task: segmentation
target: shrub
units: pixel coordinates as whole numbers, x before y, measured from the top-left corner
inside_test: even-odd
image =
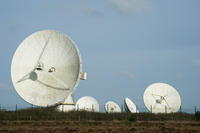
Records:
[[[131,114],[128,120],[132,122],[136,121],[137,119],[135,114]]]
[[[195,120],[200,121],[200,111],[197,111],[195,114]]]

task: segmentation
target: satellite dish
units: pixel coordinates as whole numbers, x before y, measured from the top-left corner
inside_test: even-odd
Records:
[[[121,111],[121,110],[118,104],[112,101],[108,101],[107,103],[106,101],[105,108],[106,112],[109,113],[120,113]]]
[[[18,94],[26,101],[31,104],[38,106],[50,106],[59,103],[63,102],[68,95],[74,92],[75,89],[79,82],[80,76],[82,73],[81,67],[82,67],[81,59],[79,51],[75,44],[69,37],[62,33],[52,30],[43,30],[45,31],[40,31],[32,34],[25,39],[18,47],[13,57],[11,67],[11,76],[13,84]]]
[[[76,105],[76,109],[77,111],[81,111],[84,110],[82,111],[95,112],[99,112],[99,105],[96,99],[92,97],[88,96],[85,96],[81,98],[77,101]]]
[[[179,94],[176,90],[176,89],[169,85],[164,83],[155,83],[147,87],[144,93],[143,100],[144,98],[144,103],[148,110],[153,113],[166,113],[177,112],[179,109],[181,105],[181,99]]]
[[[125,98],[124,103],[126,112],[135,113],[139,113],[139,109],[138,111],[137,106],[133,103],[134,102],[129,99],[130,98]]]

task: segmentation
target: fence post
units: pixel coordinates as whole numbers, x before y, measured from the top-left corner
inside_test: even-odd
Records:
[[[18,110],[17,103],[15,108],[16,114],[16,120],[18,120]]]
[[[15,111],[17,112],[17,105],[16,103]]]
[[[182,120],[182,106],[180,106],[180,120]]]
[[[81,113],[79,112],[78,115],[79,113],[78,120],[79,122],[81,119],[81,115],[80,117]],[[78,103],[77,106],[77,111],[79,111],[79,105]]]
[[[152,104],[151,107],[151,115],[150,119],[152,120]]]
[[[32,107],[31,106],[32,110],[32,118],[34,121],[34,114],[33,105],[31,105]]]
[[[138,116],[137,118],[138,115],[137,116],[138,113],[138,108],[136,104],[136,122],[138,120]]]
[[[106,121],[108,118],[108,105],[107,103],[106,110],[107,110],[106,113]]]
[[[47,104],[46,111],[46,120],[48,120],[48,106]]]
[[[194,108],[194,120],[197,120],[196,115],[196,111],[197,113],[196,105]]]
[[[65,117],[65,113],[64,109],[65,105],[62,105],[62,120],[66,119],[63,117]]]
[[[80,115],[79,113],[78,120],[80,121],[81,120]]]
[[[2,120],[2,117],[0,115],[0,120]],[[1,103],[0,105],[0,112],[1,110]]]
[[[64,112],[64,105],[62,103],[62,112]]]
[[[94,105],[92,103],[92,112],[94,112]]]

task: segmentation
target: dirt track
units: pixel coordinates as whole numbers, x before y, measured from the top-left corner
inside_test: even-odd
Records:
[[[107,122],[99,121],[79,121],[81,122],[75,121],[0,121],[0,133],[94,133],[146,133],[200,133],[200,122],[190,121],[139,121],[135,122],[121,121],[105,121]]]

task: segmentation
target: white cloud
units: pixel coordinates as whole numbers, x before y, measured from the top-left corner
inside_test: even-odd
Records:
[[[152,9],[151,5],[146,1],[148,0],[109,0],[112,5],[122,13],[129,14],[138,14],[144,12],[148,12],[152,10]]]
[[[94,9],[88,8],[89,7],[85,8],[84,7],[83,11],[85,14],[91,17],[102,17],[103,15],[104,14]]]
[[[127,71],[122,71],[121,70],[120,75],[125,76],[131,79],[135,79],[135,76],[129,72]]]

